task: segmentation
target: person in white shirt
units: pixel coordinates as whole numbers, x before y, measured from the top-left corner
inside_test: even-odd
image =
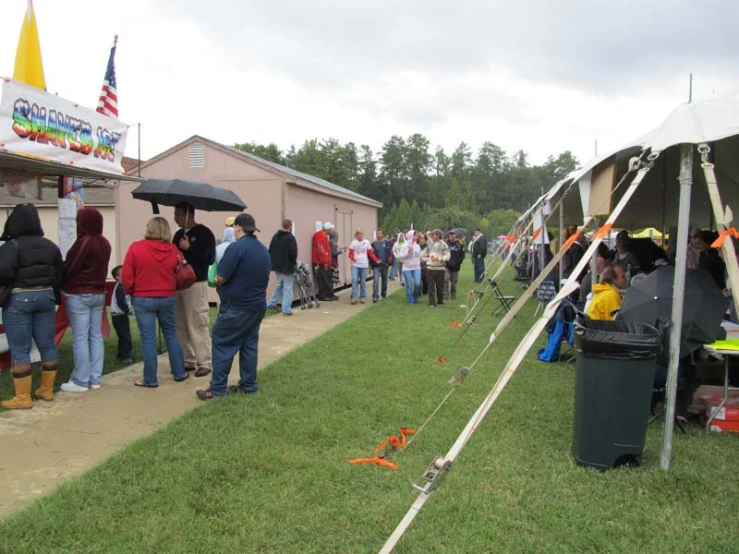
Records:
[[[350,245],[349,250],[349,257],[352,262],[352,283],[351,304],[354,305],[358,302],[362,304],[366,303],[366,282],[369,265],[369,259],[376,263],[380,263],[375,255],[370,242],[364,238],[364,234],[362,229],[357,229],[355,233],[355,238]]]

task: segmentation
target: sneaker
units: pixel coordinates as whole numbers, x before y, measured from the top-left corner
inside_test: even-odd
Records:
[[[63,383],[60,387],[62,391],[67,392],[79,393],[88,391],[88,387],[83,387],[78,385],[72,381],[67,383]]]
[[[358,302],[361,304],[366,304],[366,301],[363,299],[362,299]]]
[[[429,305],[429,308],[435,308],[435,305]]]
[[[380,298],[375,297],[374,299],[373,297],[373,303],[377,303],[379,299]]]
[[[351,299],[350,304],[352,305],[356,305],[358,301],[355,299]]]
[[[101,384],[90,384],[89,387],[90,390],[97,390],[101,388]]]
[[[283,316],[292,316],[293,314],[293,312],[289,312],[287,313],[283,313]]]
[[[133,361],[131,358],[128,358],[124,359],[120,359],[119,361],[121,364],[128,365],[133,363]]]

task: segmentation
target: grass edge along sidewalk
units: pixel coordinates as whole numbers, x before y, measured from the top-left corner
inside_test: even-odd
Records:
[[[424,304],[407,307],[402,292],[360,314],[276,362],[260,375],[261,392],[254,397],[232,397],[202,406],[110,458],[105,463],[0,523],[0,552],[376,552],[415,498],[409,485],[435,456],[447,450],[494,381],[533,318],[535,301],[513,323],[484,360],[406,453],[396,458],[400,470],[349,465],[348,459],[369,455],[373,447],[403,426],[419,426],[447,391],[445,381],[479,352],[496,320],[483,314],[458,346],[453,345],[460,331],[449,326],[465,312],[452,306],[430,311]],[[720,514],[730,514],[739,488],[731,479],[739,449],[735,436],[706,435],[696,427],[676,438],[675,467],[669,474],[658,469],[659,427],[650,427],[643,468],[600,473],[576,467],[570,455],[572,421],[573,367],[541,363],[530,357],[521,367],[444,482],[399,545],[397,552],[728,552],[736,549],[734,534]],[[514,292],[515,283],[506,281],[503,292]],[[461,291],[470,287],[469,276],[465,273]],[[437,361],[443,354],[449,365]]]

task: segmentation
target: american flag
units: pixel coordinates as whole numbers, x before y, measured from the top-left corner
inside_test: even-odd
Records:
[[[118,117],[117,90],[114,59],[117,45],[117,35],[114,44],[111,50],[103,85],[98,104],[97,112],[112,117]]]

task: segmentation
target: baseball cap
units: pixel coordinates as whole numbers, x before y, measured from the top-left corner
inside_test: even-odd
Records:
[[[330,230],[334,228],[334,225],[330,222],[325,222],[323,225],[323,229],[326,230]]]
[[[247,213],[242,213],[235,218],[234,225],[242,227],[244,231],[251,232],[258,231],[256,232],[261,232],[256,226],[254,217]]]
[[[225,221],[225,226],[230,227],[234,226],[235,218],[234,216],[230,216],[232,217],[228,217]]]

